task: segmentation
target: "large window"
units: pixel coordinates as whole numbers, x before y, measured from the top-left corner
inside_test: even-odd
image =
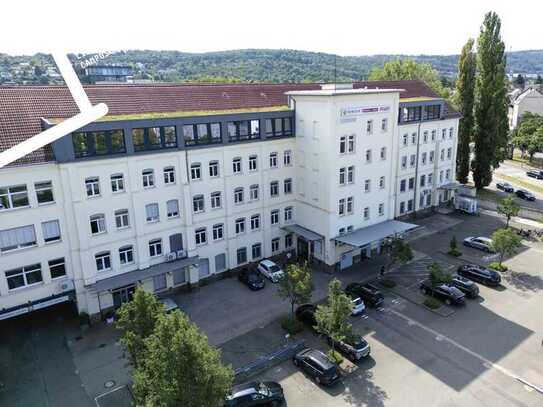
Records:
[[[145,207],[146,217],[146,221],[149,223],[158,222],[159,220],[159,208],[158,203],[150,203],[152,204],[147,204]]]
[[[266,119],[265,123],[266,129],[266,133],[267,137],[274,137],[292,135],[291,122],[291,117],[283,118]]]
[[[16,185],[18,186],[0,187],[0,210],[10,209],[11,208],[24,207],[29,206],[29,203],[26,185]]]
[[[403,108],[402,112],[403,116],[403,122],[418,121],[422,120],[421,119],[421,113],[422,109],[421,106],[415,106],[411,107],[407,107]]]
[[[8,289],[11,290],[40,283],[42,282],[42,278],[41,267],[39,263],[30,265],[7,271],[5,273],[8,285]]]
[[[111,252],[107,251],[106,252],[102,252],[98,253],[95,255],[95,259],[97,271],[106,271],[111,269],[111,258],[110,253]]]
[[[99,196],[100,194],[100,189],[99,178],[97,177],[90,177],[85,180],[86,193],[88,197]]]
[[[206,243],[207,242],[206,229],[207,228],[200,228],[195,230],[195,241],[196,245],[202,245]]]
[[[51,220],[53,221],[42,222],[42,229],[44,241],[47,243],[55,242],[61,240],[61,235],[60,228],[58,220]]]
[[[129,221],[129,213],[127,209],[119,209],[121,210],[116,210],[114,214],[115,216],[116,227],[119,229],[127,228],[130,226]]]
[[[162,240],[160,239],[154,239],[150,241],[149,242],[149,256],[152,257],[157,257],[161,255],[162,255]]]
[[[440,119],[441,105],[427,105],[429,106],[425,106],[425,120]]]
[[[36,245],[36,239],[35,230],[33,225],[27,225],[29,226],[24,226],[0,231],[0,252],[6,252],[8,251],[31,246]]]
[[[220,191],[216,191],[216,192],[211,193],[211,207],[212,209],[216,209],[221,208],[222,205],[221,200],[221,193]]]
[[[63,277],[66,275],[65,259],[63,258],[59,258],[52,260],[48,261],[48,263],[50,274],[52,279]]]
[[[91,232],[93,235],[96,234],[105,233],[106,231],[105,217],[104,214],[97,214],[90,217],[90,222]]]
[[[239,265],[243,264],[247,262],[247,251],[246,247],[242,247],[242,248],[237,249],[236,255],[237,259],[237,264]]]
[[[154,170],[152,169],[146,169],[142,171],[142,183],[144,188],[147,188],[154,187],[155,183],[154,174]]]
[[[228,133],[229,141],[238,141],[256,139],[260,138],[259,120],[252,120],[248,121],[235,121],[227,122],[227,129]]]
[[[235,230],[236,234],[240,234],[245,232],[245,218],[237,218],[235,222]]]
[[[42,182],[34,183],[37,198],[38,204],[44,204],[54,202],[54,199],[52,183],[51,181],[46,181]]]
[[[183,125],[183,134],[185,142],[185,145],[189,146],[196,145],[202,145],[211,144],[222,143],[221,131],[221,127],[220,123],[203,123],[199,124]]]
[[[78,158],[100,155],[118,154],[125,153],[126,150],[123,130],[114,130],[90,132],[76,132],[72,134],[72,138],[75,156]]]
[[[199,213],[204,211],[204,196],[202,195],[197,195],[193,197],[193,212],[195,213]]]
[[[217,224],[213,225],[212,234],[213,232],[213,240],[219,240],[223,239],[224,235],[224,226],[221,222],[221,224]]]
[[[133,246],[130,245],[119,248],[119,255],[120,263],[121,265],[125,265],[134,263],[134,253]]]
[[[179,203],[177,199],[172,199],[174,200],[168,200],[167,203],[167,217],[170,218],[174,218],[179,216]]]
[[[177,139],[175,126],[167,126],[165,127],[139,128],[132,129],[132,136],[135,151],[144,151],[149,150],[173,148],[177,147]]]
[[[111,175],[110,179],[111,181],[111,188],[113,193],[117,193],[125,191],[124,190],[124,179],[123,174],[118,173],[120,174],[115,174]]]

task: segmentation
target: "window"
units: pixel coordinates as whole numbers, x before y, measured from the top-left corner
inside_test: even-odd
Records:
[[[402,156],[401,161],[401,165],[402,169],[406,169],[407,167],[407,156]]]
[[[415,145],[417,142],[417,133],[412,133],[411,136],[411,144]]]
[[[235,233],[237,234],[241,234],[245,232],[245,218],[239,218],[235,220]]]
[[[217,224],[213,225],[212,233],[213,235],[213,239],[214,241],[223,239],[224,235],[224,224],[220,223],[222,224]]]
[[[126,152],[123,130],[110,130],[106,131],[86,132],[76,132],[72,133],[72,140],[76,159],[77,158],[99,155],[118,154]]]
[[[174,200],[168,200],[166,204],[167,208],[167,217],[170,218],[174,218],[179,216],[179,203],[177,199],[172,199]]]
[[[421,119],[421,115],[422,107],[420,106],[414,106],[410,107],[407,107],[403,108],[402,112],[402,116],[403,122],[418,121],[422,120]]]
[[[111,269],[111,261],[110,252],[108,251],[106,252],[102,252],[98,253],[95,255],[95,259],[97,271],[106,271]]]
[[[342,154],[346,153],[346,141],[347,137],[346,136],[342,136],[340,137],[339,150],[340,154]]]
[[[339,184],[341,185],[345,185],[346,183],[346,169],[347,168],[343,167],[339,169]]]
[[[166,185],[175,183],[175,171],[174,167],[165,167],[163,171],[164,178],[164,182]]]
[[[132,135],[135,152],[141,151],[145,151],[158,149],[177,148],[177,138],[175,126],[168,126],[166,127],[138,128],[132,129]]]
[[[278,185],[279,185],[278,181],[272,181],[270,184],[270,195],[271,197],[275,197],[279,196],[279,189]]]
[[[408,186],[409,190],[413,190],[414,189],[415,179],[416,178],[413,177],[409,178]]]
[[[444,172],[445,171],[441,170],[439,176],[439,180],[440,184],[443,183],[443,178]]]
[[[386,118],[385,118],[381,120],[381,130],[382,132],[386,132],[387,131],[388,123]]]
[[[256,230],[260,229],[260,215],[258,214],[256,215],[252,215],[250,219],[250,222],[251,230]]]
[[[257,157],[256,155],[252,155],[250,156],[249,157],[249,171],[256,171],[257,169]]]
[[[451,159],[452,155],[452,149],[450,146],[447,150],[447,159]]]
[[[158,203],[150,203],[152,204],[147,204],[145,207],[146,217],[146,221],[149,223],[154,222],[158,222],[159,220],[159,208]]]
[[[363,212],[364,216],[364,220],[368,220],[370,217],[370,209],[369,207],[365,207]]]
[[[407,209],[409,212],[413,211],[413,205],[414,207],[413,200],[414,199],[410,199],[409,201],[408,199],[407,205]]]
[[[199,163],[194,163],[192,164],[191,165],[191,180],[200,180],[201,178],[201,164]]]
[[[339,216],[341,216],[345,215],[345,199],[343,198],[338,201],[338,212]]]
[[[292,134],[291,127],[291,118],[277,118],[273,119],[266,119],[265,123],[266,129],[266,133],[268,137],[272,137],[279,136],[288,135]]]
[[[432,194],[430,193],[429,192],[426,196],[426,206],[431,206]]]
[[[285,222],[289,222],[292,221],[293,215],[293,207],[286,207],[284,210],[284,220]]]
[[[432,163],[434,162],[434,151],[430,151],[429,154],[429,162]]]
[[[244,193],[243,188],[239,187],[234,190],[234,203],[238,204],[243,203],[244,197]]]
[[[382,147],[380,151],[380,159],[382,160],[386,160],[386,147]]]
[[[405,201],[401,201],[403,202],[400,202],[400,214],[406,213],[405,212]]]
[[[446,129],[442,129],[442,140],[445,140],[446,138],[446,134],[447,130]]]
[[[207,228],[200,228],[195,230],[195,241],[196,245],[202,245],[206,243],[207,242],[206,229]]]
[[[403,145],[406,146],[408,145],[408,135],[406,132],[403,136]]]
[[[448,169],[447,168],[445,178],[448,182],[450,179],[450,175],[451,171],[452,170]]]
[[[261,243],[257,243],[253,245],[252,246],[252,259],[254,260],[260,258],[262,255],[262,247]]]
[[[286,235],[285,236],[285,248],[287,249],[291,247],[292,247],[293,243],[293,238],[292,234],[288,234]]]
[[[352,214],[354,209],[354,198],[352,197],[348,197],[346,203],[346,210],[347,214]]]
[[[122,265],[126,265],[134,263],[134,255],[133,246],[129,245],[128,246],[124,246],[120,248],[119,249],[119,256],[120,264]]]
[[[429,106],[425,106],[425,119],[428,120],[439,119],[440,117],[441,105],[427,105]]]
[[[381,176],[379,180],[379,187],[380,189],[384,189],[385,187],[385,176]]]
[[[218,177],[219,175],[219,165],[218,161],[211,161],[209,164],[209,176],[212,177]]]
[[[444,159],[445,149],[441,149],[440,154],[440,160],[443,161],[444,161]]]
[[[384,216],[384,203],[380,203],[378,208],[378,212],[379,216]]]
[[[405,192],[406,190],[406,180],[404,179],[403,178],[400,182],[400,192]]]
[[[98,234],[106,232],[105,218],[105,214],[98,214],[90,217],[90,221],[91,233],[94,234]]]
[[[291,150],[286,150],[285,149],[283,158],[284,166],[291,166],[292,164],[292,157]]]
[[[425,175],[421,175],[420,180],[420,186],[423,187],[425,186],[426,182],[426,177]]]
[[[436,131],[435,129],[431,131],[431,140],[433,143],[436,139]]]
[[[127,209],[119,209],[121,210],[116,210],[114,214],[115,218],[116,226],[119,229],[121,229],[129,227],[129,213]]]
[[[221,123],[202,123],[198,124],[183,125],[183,135],[186,146],[199,145],[213,144],[222,143],[221,127]]]
[[[279,247],[280,239],[278,238],[273,238],[271,242],[271,247],[272,253],[279,251]]]
[[[217,191],[212,193],[211,194],[211,207],[212,209],[216,209],[221,208],[222,205],[221,200],[221,192]]]
[[[423,152],[421,158],[422,165],[425,165],[426,164],[427,154],[426,152]]]
[[[340,235],[344,235],[345,233],[345,229],[346,228],[343,227],[339,228],[338,233]]]
[[[433,182],[433,174],[431,173],[430,172],[427,176],[427,184],[430,186],[432,186]]]
[[[142,175],[143,187],[146,188],[154,187],[155,182],[154,177],[154,170],[150,169],[146,169],[142,171]]]
[[[372,157],[372,153],[371,149],[367,149],[369,150],[366,150],[366,155],[365,153],[366,159],[366,163],[371,163]]]
[[[123,174],[114,174],[110,176],[111,185],[111,189],[113,193],[117,193],[125,191],[124,190],[124,179]]]
[[[247,252],[246,247],[241,248],[237,249],[236,253],[237,259],[237,264],[239,265],[243,264],[247,262]]]
[[[99,196],[100,194],[99,178],[97,177],[86,178],[85,183],[87,196],[90,197]],[[26,186],[25,189],[26,191]]]
[[[422,207],[420,208],[424,207],[424,195],[422,192],[420,195],[419,203],[419,207]]]
[[[259,186],[255,184],[250,186],[250,200],[253,201],[258,200],[259,198]]]
[[[45,181],[43,182],[39,182],[34,184],[38,204],[44,204],[54,202],[54,198],[52,185],[52,181]],[[1,188],[0,193],[1,195]],[[0,201],[1,203],[1,196]]]
[[[154,239],[150,241],[149,242],[149,256],[152,257],[157,257],[161,255],[162,255],[162,240],[160,239]]]
[[[241,158],[238,157],[233,159],[233,172],[234,174],[241,173],[242,168],[241,165]]]
[[[48,265],[50,273],[51,278],[54,279],[62,277],[66,275],[65,260],[64,258],[57,258],[59,259],[55,259],[48,261]]]
[[[373,121],[371,120],[367,120],[366,125],[366,132],[369,136],[370,135],[373,133]]]
[[[349,153],[353,153],[355,150],[355,135],[349,135],[347,139],[347,150]]]
[[[16,249],[21,248],[28,247],[36,245],[36,237],[35,232],[34,225],[27,225],[29,226],[24,226],[0,231],[0,252],[5,252]]]
[[[8,289],[11,290],[40,283],[42,282],[42,278],[41,267],[39,263],[30,265],[7,271],[5,273],[8,285]]]
[[[271,213],[271,225],[275,225],[279,223],[279,210],[272,210]]]
[[[292,179],[289,178],[284,180],[284,193],[287,194],[291,194],[292,192]]]
[[[227,122],[227,130],[229,141],[233,142],[237,141],[257,139],[260,138],[259,120],[252,120],[248,121],[235,121]]]
[[[277,160],[277,154],[276,152],[272,152],[271,154],[270,152],[270,158],[269,156],[270,162],[270,168],[277,168],[278,165]]]
[[[47,243],[59,241],[61,240],[61,235],[60,228],[58,220],[51,220],[53,221],[42,222],[42,229],[44,241]]]
[[[364,183],[364,191],[366,192],[370,192],[371,188],[371,181],[370,179],[366,179]]]
[[[450,127],[452,128],[449,128],[449,139],[452,139],[454,135],[454,128]]]
[[[427,130],[423,132],[423,142],[426,143],[428,142],[428,132]]]
[[[416,163],[416,155],[414,154],[413,153],[410,157],[410,167],[414,167]]]
[[[193,212],[195,213],[199,213],[204,211],[204,196],[202,195],[197,195],[193,197]]]

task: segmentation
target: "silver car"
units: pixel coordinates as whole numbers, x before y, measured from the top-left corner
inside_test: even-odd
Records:
[[[466,237],[463,242],[464,246],[470,247],[490,253],[494,252],[493,251],[492,245],[492,241],[490,238],[484,237]]]

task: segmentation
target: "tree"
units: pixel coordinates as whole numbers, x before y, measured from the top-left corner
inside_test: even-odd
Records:
[[[233,372],[230,366],[225,366],[221,363],[219,350],[209,344],[206,336],[200,332],[196,326],[180,311],[176,311],[169,314],[164,314],[159,317],[154,332],[145,341],[147,351],[141,363],[134,371],[134,394],[137,406],[146,407],[156,406],[167,407],[199,407],[204,406],[217,407],[222,406],[233,382]]]
[[[524,89],[525,85],[525,78],[520,74],[518,74],[515,79],[514,82],[514,84],[518,87],[522,89]]]
[[[383,68],[373,68],[369,75],[369,80],[420,80],[424,82],[440,96],[446,98],[450,97],[449,90],[443,87],[438,72],[432,68],[431,64],[425,63],[418,63],[412,59],[395,59],[384,64]]]
[[[473,162],[473,177],[476,188],[480,189],[490,184],[492,177],[492,168],[498,166],[500,160],[504,157],[508,134],[507,123],[507,106],[505,80],[505,57],[504,53],[505,47],[500,35],[501,21],[495,12],[486,13],[478,40],[477,59],[477,66],[474,108],[474,126],[475,158]]]
[[[443,271],[439,264],[434,262],[428,266],[429,278],[432,287],[436,287],[442,284],[450,283],[452,280],[452,276],[450,273]]]
[[[350,317],[352,310],[352,301],[350,297],[341,290],[341,283],[338,279],[334,278],[329,284],[328,296],[327,303],[323,305],[318,305],[315,315],[317,323],[316,330],[330,338],[332,343],[332,353],[334,353],[334,343],[341,341],[352,334],[352,326],[350,322]]]
[[[476,57],[473,51],[474,40],[470,38],[463,48],[460,56],[458,68],[459,71],[456,86],[456,105],[463,116],[459,125],[459,136],[457,155],[457,179],[464,184],[468,182],[470,159],[470,145],[474,123],[473,109],[474,103],[475,76],[476,68]]]
[[[543,140],[542,136],[543,122],[543,117],[537,114],[533,114],[527,111],[523,116],[521,122],[513,132],[512,137],[512,142],[516,147],[520,149],[523,157],[528,153],[531,161],[535,153],[543,150]]]
[[[505,216],[506,218],[506,227],[509,227],[509,223],[511,218],[518,215],[519,211],[520,211],[520,207],[514,199],[513,197],[509,196],[504,198],[498,203],[497,208],[497,212]]]
[[[134,366],[138,366],[141,358],[145,353],[145,347],[144,342],[146,338],[152,334],[158,319],[160,315],[164,313],[164,307],[156,298],[154,294],[147,292],[141,288],[137,288],[131,301],[123,304],[117,312],[116,328],[122,331],[121,343],[126,349]]]
[[[404,240],[398,237],[394,237],[385,241],[384,248],[389,260],[386,265],[386,270],[389,271],[394,264],[399,263],[403,265],[407,263],[413,259],[413,253],[408,243]]]
[[[492,234],[491,238],[492,240],[492,248],[500,255],[499,260],[499,266],[501,267],[504,256],[509,256],[515,253],[521,244],[521,239],[512,229],[508,228],[504,228],[498,230]]]
[[[542,76],[538,74],[536,80],[535,79],[535,84],[539,85],[543,85],[543,78]]]
[[[294,305],[309,302],[314,288],[312,280],[312,274],[306,262],[302,267],[296,264],[289,264],[286,269],[283,278],[280,279],[278,293],[281,298],[290,302],[291,306],[291,316],[293,319],[294,313]]]

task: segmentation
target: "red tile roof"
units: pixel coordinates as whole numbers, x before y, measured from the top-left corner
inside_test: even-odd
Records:
[[[147,113],[204,111],[252,108],[262,108],[287,105],[287,97],[284,92],[295,90],[320,90],[320,84],[167,84],[123,85],[113,84],[84,86],[92,105],[101,102],[108,104],[110,115]],[[0,86],[0,152],[5,150],[37,134],[42,131],[40,118],[65,118],[73,116],[79,112],[68,89],[63,86]],[[355,83],[354,88],[396,88],[405,89],[400,98],[423,97],[439,97],[421,81],[374,81]],[[19,160],[17,164],[41,163],[53,160],[51,147],[47,146]]]

